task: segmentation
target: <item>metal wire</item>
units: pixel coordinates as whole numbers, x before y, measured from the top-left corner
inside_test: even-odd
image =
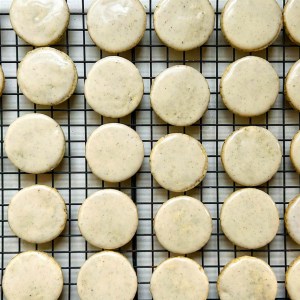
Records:
[[[101,188],[117,188],[129,194],[138,206],[139,214],[139,229],[131,244],[118,250],[130,259],[138,275],[139,287],[136,299],[151,299],[149,288],[151,273],[158,264],[166,258],[172,256],[159,245],[155,237],[152,224],[153,217],[162,203],[174,195],[164,190],[157,185],[151,176],[148,163],[150,150],[158,139],[165,134],[173,132],[185,132],[200,140],[207,149],[209,160],[209,170],[206,178],[200,186],[187,194],[202,200],[211,212],[214,228],[211,240],[202,250],[193,255],[189,255],[203,266],[210,280],[209,300],[218,299],[216,288],[217,277],[223,266],[233,258],[247,254],[262,258],[270,264],[277,276],[279,286],[278,299],[288,299],[284,286],[284,274],[290,262],[300,254],[300,247],[293,243],[287,235],[284,226],[283,217],[287,203],[300,192],[300,181],[290,162],[289,155],[289,146],[292,136],[300,129],[300,115],[285,103],[283,87],[285,75],[290,67],[300,56],[300,48],[290,42],[283,31],[275,43],[266,50],[254,54],[268,59],[278,71],[281,83],[281,91],[275,106],[265,116],[254,118],[240,118],[233,115],[224,107],[218,89],[220,77],[228,64],[245,55],[231,48],[225,41],[220,29],[220,14],[226,0],[211,0],[216,12],[216,25],[213,34],[208,43],[199,49],[182,53],[171,50],[161,44],[155,34],[152,23],[153,11],[157,1],[153,0],[143,0],[147,13],[148,24],[144,39],[136,48],[122,55],[132,61],[141,71],[145,84],[145,93],[141,106],[127,118],[114,120],[127,124],[139,132],[144,142],[146,150],[145,160],[141,170],[132,179],[117,185],[107,184],[96,179],[89,169],[84,156],[84,145],[90,133],[98,126],[111,120],[98,116],[86,103],[83,92],[83,83],[92,64],[108,54],[98,50],[89,38],[86,26],[86,13],[90,1],[80,0],[68,0],[71,12],[71,23],[64,38],[55,47],[68,53],[77,65],[79,76],[78,87],[73,97],[65,103],[58,106],[49,108],[31,104],[22,94],[17,86],[16,75],[18,64],[26,52],[32,49],[16,36],[10,25],[8,11],[11,0],[0,0],[0,61],[6,76],[6,88],[0,103],[0,156],[1,232],[0,242],[1,276],[10,259],[18,253],[30,249],[44,250],[54,256],[62,266],[64,274],[64,288],[62,299],[78,299],[76,291],[76,279],[80,266],[90,255],[100,250],[89,246],[81,236],[77,227],[77,212],[80,205],[87,196]],[[268,183],[260,187],[272,196],[280,212],[280,229],[274,241],[268,246],[258,250],[249,251],[235,247],[224,237],[219,224],[220,207],[227,196],[238,187],[226,176],[220,161],[220,152],[223,141],[234,129],[251,124],[269,128],[278,138],[283,148],[283,163],[275,178]],[[26,174],[15,169],[8,160],[3,145],[4,136],[8,126],[15,118],[29,112],[40,112],[51,116],[61,124],[67,140],[67,149],[62,165],[49,174],[35,176]],[[197,68],[208,79],[211,91],[211,100],[208,111],[201,121],[190,127],[182,129],[167,125],[160,121],[150,108],[149,97],[151,83],[160,71],[175,64],[186,64]],[[45,245],[29,245],[15,237],[10,230],[7,221],[7,206],[12,196],[20,189],[34,183],[48,184],[57,188],[66,201],[69,216],[66,229],[58,239]],[[278,0],[281,6],[285,5],[285,0]]]

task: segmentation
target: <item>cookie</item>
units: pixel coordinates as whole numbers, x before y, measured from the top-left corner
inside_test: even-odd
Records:
[[[300,32],[299,27],[300,29],[300,1],[298,0],[288,0],[284,7],[283,16],[285,30],[287,34],[291,41],[299,45],[300,43]]]
[[[254,257],[247,256],[244,256],[234,259],[225,266],[218,277],[217,286],[218,292],[221,300],[247,300],[251,299],[260,300],[275,300],[277,292],[277,282],[275,274],[269,265],[262,260]]]
[[[63,52],[49,47],[44,47],[33,50],[27,53],[19,65],[17,76],[19,86],[24,95],[32,102],[36,104],[54,106],[52,105],[57,105],[69,99],[74,92],[77,85],[78,76],[75,64],[69,56]]]
[[[292,107],[297,110],[300,111],[300,60],[298,60],[291,68],[288,73],[286,77],[285,84],[285,92],[286,98]]]
[[[133,300],[137,290],[137,277],[135,272],[129,261],[122,255],[116,252],[108,251],[103,251],[93,255],[84,263],[79,272],[77,282],[78,293],[81,300],[110,299],[118,299]]]
[[[271,242],[275,237],[279,227],[279,213],[277,208],[271,197],[263,191],[252,188],[245,188],[237,191],[231,194],[225,201],[222,207],[220,218],[222,230],[227,238],[235,245],[248,249],[255,249],[263,247]]]
[[[154,26],[156,33],[161,41],[167,46],[180,51],[187,51],[202,46],[208,40],[214,29],[215,17],[214,9],[208,0],[189,0],[185,1],[177,0],[161,0],[158,4],[154,12]]]
[[[187,196],[179,196],[169,200],[162,205],[155,216],[154,223],[154,229],[158,240],[164,248],[173,253],[184,254],[192,253],[202,248],[208,241],[212,232],[212,220],[210,214],[207,209],[202,203],[202,202],[194,198]]]
[[[17,168],[26,173],[37,174],[45,173],[50,171],[57,167],[63,158],[65,151],[65,139],[63,131],[57,122],[51,118],[45,115],[36,113],[31,113],[17,118],[8,128],[4,141],[4,145],[6,153],[9,159]]]
[[[285,279],[286,284],[286,288],[288,292],[289,296],[291,300],[296,300],[300,299],[300,288],[299,284],[300,280],[300,256],[292,262],[289,267],[286,273],[286,281]]]
[[[298,195],[291,201],[290,202],[286,210],[285,215],[285,226],[289,235],[294,241],[295,242],[300,245],[300,230],[299,232],[300,224],[300,195]]]
[[[290,150],[290,158],[292,162],[293,165],[298,173],[300,173],[300,131],[298,131],[293,138],[291,143]]]
[[[0,66],[0,98],[2,95],[2,93],[4,89],[5,85],[5,79],[3,71],[1,65]]]
[[[65,227],[67,219],[67,211],[65,203],[63,199],[55,189],[44,185],[32,185],[34,186],[27,187],[18,192],[12,199],[8,208],[8,223],[13,232],[20,238],[30,243],[37,243],[37,244],[49,242],[59,236]]]
[[[19,37],[29,44],[35,46],[35,47],[46,46],[54,44],[60,40],[68,27],[70,15],[69,9],[66,0],[45,0],[41,1],[31,0],[13,0],[10,10],[10,20],[13,28]]]
[[[93,194],[84,201],[79,210],[78,221],[79,229],[86,240],[95,247],[106,249],[114,249],[122,247],[132,239],[137,229],[138,223],[138,214],[136,206],[130,198],[125,194],[117,190],[107,189],[96,192]]]
[[[144,148],[143,143],[137,132],[125,125],[116,123],[109,123],[101,126],[92,133],[86,144],[86,159],[93,173],[102,180],[110,182],[120,182],[128,179],[138,172],[142,164],[144,156]]]
[[[179,299],[192,300],[194,299],[203,300],[207,299],[209,290],[209,281],[202,267],[191,259],[184,257],[176,257],[174,258],[170,258],[161,263],[155,270],[152,275],[150,283],[150,290],[154,300],[165,299]]]
[[[89,34],[94,43],[101,49],[111,53],[117,53],[129,50],[136,46],[142,38],[146,29],[146,15],[144,7],[139,0],[128,0],[124,1],[120,0],[94,0],[88,10],[87,17],[87,26]]]
[[[167,123],[176,126],[187,126],[191,125],[199,120],[207,110],[210,98],[210,92],[208,84],[206,80],[202,74],[193,68],[188,66],[183,65],[181,66],[175,66],[167,69],[157,76],[152,85],[150,96],[152,108],[161,119]]]
[[[226,69],[221,79],[220,86],[220,92],[225,105],[232,113],[245,117],[252,117],[261,115],[269,111],[275,102],[279,93],[280,84],[279,83],[279,78],[275,70],[269,62],[259,57],[253,56],[246,56],[229,65]]]
[[[183,192],[192,189],[200,183],[204,178],[206,174],[208,165],[208,158],[205,149],[202,144],[192,137],[185,134],[177,133],[173,133],[159,139],[153,148],[150,155],[150,168],[153,176],[160,186],[168,190],[175,192]]]
[[[6,300],[34,299],[55,300],[59,298],[63,288],[63,274],[60,266],[53,257],[43,252],[37,251],[28,251],[17,255],[10,261],[5,270],[2,282],[3,292]]]
[[[137,68],[129,61],[121,57],[114,56],[110,56],[100,60],[95,64],[93,66],[89,73],[85,82],[85,96],[88,103],[95,111],[103,116],[113,118],[121,118],[131,113],[137,108],[141,101],[143,96],[144,88],[143,80]]]
[[[273,43],[277,38],[281,30],[283,21],[282,18],[282,11],[276,0],[253,0],[249,1],[241,0],[228,0],[224,7],[221,17],[221,28],[224,35],[232,47],[236,48],[242,51],[250,52],[263,50]]]
[[[258,186],[270,180],[275,175],[279,168],[281,163],[282,155],[280,144],[274,135],[268,130],[264,128],[255,126],[248,126],[235,131],[226,139],[222,147],[221,156],[222,163],[225,170],[229,177],[235,182],[241,185],[248,186]]]

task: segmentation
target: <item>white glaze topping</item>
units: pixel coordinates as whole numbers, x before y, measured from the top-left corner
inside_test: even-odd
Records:
[[[0,66],[0,98],[4,89],[5,83],[5,79],[3,71],[1,65]]]
[[[300,299],[300,284],[299,286],[300,278],[300,257],[299,257],[293,261],[289,267],[288,270],[286,274],[286,288],[288,292],[289,296],[291,300],[296,300]]]
[[[300,195],[299,195],[293,199],[289,204],[286,211],[285,216],[285,225],[289,235],[296,243],[300,245],[300,230],[299,232],[300,224]]]
[[[290,157],[293,164],[297,172],[300,173],[300,131],[298,131],[293,138],[292,143],[291,141],[290,152]]]
[[[290,39],[294,42],[298,44],[300,44],[300,1],[298,0],[287,0],[289,1],[285,4],[284,11],[283,15],[286,32]]]
[[[298,60],[291,68],[286,78],[285,83],[285,94],[286,92],[287,99],[290,103],[292,107],[299,111],[300,111],[300,60]]]

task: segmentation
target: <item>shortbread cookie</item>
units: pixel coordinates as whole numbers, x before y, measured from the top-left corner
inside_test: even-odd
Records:
[[[137,277],[135,272],[129,261],[122,255],[116,252],[108,251],[104,251],[93,255],[83,264],[78,274],[77,285],[78,292],[80,299],[84,300],[107,299],[118,299],[133,300],[137,290]]]
[[[300,131],[298,131],[293,138],[291,143],[290,150],[290,158],[297,172],[300,173]]]
[[[221,300],[247,300],[251,299],[260,300],[275,300],[277,292],[277,282],[275,274],[269,265],[262,260],[254,257],[247,256],[244,256],[234,259],[225,266],[218,277],[217,286],[219,295]]]
[[[159,139],[153,148],[150,155],[150,163],[151,173],[160,186],[168,190],[175,192],[182,192],[190,190],[199,184],[204,178],[207,172],[208,160],[205,149],[202,144],[192,137],[185,134],[177,133],[173,133]]]
[[[71,58],[65,53],[50,47],[43,48],[38,48],[27,53],[19,65],[17,77],[19,86],[24,95],[31,101],[36,104],[44,105],[48,105],[50,106],[59,104],[69,99],[74,92],[77,84],[77,79],[78,79],[76,67]]]
[[[150,98],[152,107],[158,116],[167,123],[177,126],[188,126],[198,121],[203,115],[207,109],[210,98],[210,92],[208,84],[203,75],[192,67],[182,65],[180,66],[175,66],[167,69],[160,74],[156,78],[151,88]]]
[[[66,0],[45,0],[41,1],[31,0],[13,0],[10,10],[10,20],[13,28],[19,37],[23,39],[26,42],[36,47],[52,45],[59,41],[67,29],[69,23],[70,13]]]
[[[185,257],[174,257],[166,260],[159,265],[152,274],[150,285],[150,290],[154,300],[166,299],[203,300],[207,299],[209,290],[209,281],[202,267],[194,261]]]
[[[214,9],[208,0],[190,0],[186,1],[176,0],[161,0],[158,4],[154,12],[154,26],[157,34],[161,41],[169,47],[173,48],[180,51],[187,51],[202,46],[209,38],[214,29],[215,17]]]
[[[0,66],[0,98],[2,95],[2,93],[4,89],[5,85],[5,79],[3,71],[1,65]]]
[[[285,224],[287,231],[289,235],[296,243],[300,245],[300,229],[299,231],[300,225],[300,195],[299,195],[293,199],[289,204],[285,213]]]
[[[210,214],[207,209],[202,203],[202,202],[194,198],[187,196],[179,196],[169,200],[162,205],[155,216],[154,223],[154,228],[157,238],[162,246],[171,252],[181,254],[186,254],[194,252],[202,248],[208,241],[212,232],[212,220]]]
[[[116,123],[109,123],[111,124],[102,125],[92,133],[87,142],[86,147],[86,158],[93,173],[102,180],[110,182],[120,182],[128,179],[134,175],[140,168],[142,164],[144,156],[144,148],[143,143],[137,132],[125,125]]]
[[[39,174],[48,172],[56,168],[63,158],[65,151],[65,139],[63,131],[57,122],[51,118],[43,114],[31,113],[18,118],[10,125],[7,131],[4,142],[5,150],[10,161],[18,168],[26,173]]]
[[[8,208],[8,219],[9,225],[14,233],[20,238],[31,243],[46,243],[56,238],[63,230],[65,226],[67,218],[67,212],[65,202],[58,192],[54,189],[44,185],[32,185],[34,186],[27,187],[18,192],[12,199]]]
[[[117,190],[107,189],[96,192],[85,200],[79,210],[78,221],[79,229],[86,240],[91,244],[99,248],[108,249],[114,249],[122,247],[132,239],[137,229],[138,223],[138,214],[136,206],[130,198],[125,194]]]
[[[255,126],[248,126],[235,131],[224,142],[221,153],[221,157],[222,163],[226,172],[233,181],[241,185],[248,186],[255,186],[260,185],[270,180],[275,175],[279,168],[281,163],[282,155],[280,144],[273,134],[268,130],[264,128]]]
[[[277,98],[280,86],[279,82],[279,78],[275,70],[269,62],[259,57],[253,56],[247,56],[236,61],[228,66],[221,79],[220,88],[220,92],[224,103],[227,108],[234,113],[244,117],[254,117],[265,113],[270,110]]]
[[[300,1],[298,0],[288,0],[288,1],[285,5],[283,15],[285,29],[287,34],[291,40],[292,41],[297,44],[300,44]]]
[[[95,111],[105,117],[118,118],[124,117],[134,111],[140,103],[143,97],[144,87],[143,80],[137,68],[129,61],[121,57],[114,56],[110,56],[98,61],[92,68],[89,73],[85,82],[85,96],[88,103]]]
[[[92,2],[87,14],[87,27],[91,38],[100,49],[113,53],[117,53],[129,50],[137,45],[142,38],[146,29],[146,15],[144,7],[139,0],[105,0],[107,1],[100,0],[96,0]]]
[[[222,207],[220,217],[222,230],[228,239],[234,244],[243,248],[251,249],[255,249],[263,247],[272,241],[276,235],[279,227],[279,213],[277,208],[271,197],[263,191],[252,188],[248,188],[239,190],[231,194],[225,201]]]
[[[288,73],[285,82],[285,91],[286,97],[292,107],[297,110],[300,111],[300,60],[298,60],[291,68]]]
[[[300,256],[292,262],[289,267],[287,272],[286,273],[286,281],[285,279],[286,284],[286,288],[288,292],[289,296],[291,300],[296,300],[300,299],[300,284],[299,286],[300,278]]]
[[[257,51],[267,48],[270,45],[276,40],[282,27],[282,11],[276,0],[250,0],[252,1],[244,0],[228,0],[222,12],[221,21],[221,28],[223,33],[228,41],[233,47],[246,52]]]
[[[63,286],[63,274],[60,266],[53,257],[43,252],[37,251],[28,251],[17,255],[10,261],[5,270],[2,283],[5,299],[10,300],[36,299],[51,300],[57,300],[62,292]]]

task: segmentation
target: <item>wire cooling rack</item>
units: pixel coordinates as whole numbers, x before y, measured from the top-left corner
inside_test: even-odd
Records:
[[[161,262],[172,255],[159,246],[153,231],[152,220],[160,205],[169,198],[175,195],[164,190],[157,185],[151,176],[149,168],[149,153],[155,142],[163,135],[173,132],[184,132],[200,140],[207,150],[209,161],[208,173],[201,185],[187,194],[202,200],[208,208],[213,218],[213,234],[208,244],[200,251],[190,256],[203,266],[209,278],[210,284],[209,299],[217,299],[216,282],[218,274],[224,265],[232,258],[246,254],[262,258],[270,264],[276,274],[279,285],[277,299],[288,299],[284,286],[284,275],[289,263],[300,254],[300,247],[293,243],[284,230],[283,216],[287,203],[300,192],[299,176],[294,171],[289,158],[289,148],[292,137],[300,129],[300,116],[285,102],[283,90],[284,78],[291,65],[300,58],[300,48],[292,44],[283,31],[274,44],[267,49],[255,54],[269,60],[278,72],[281,84],[280,94],[274,107],[266,114],[257,118],[237,118],[225,108],[221,100],[218,89],[220,77],[228,64],[241,57],[247,55],[231,48],[224,39],[220,29],[220,14],[226,0],[211,0],[216,12],[216,25],[210,40],[202,48],[187,52],[177,52],[167,48],[160,43],[153,29],[153,11],[157,3],[157,0],[143,0],[147,15],[147,30],[141,43],[133,50],[121,55],[131,60],[139,69],[144,79],[145,87],[144,97],[140,106],[130,117],[116,120],[107,119],[99,116],[86,104],[83,93],[84,81],[92,65],[99,59],[108,55],[97,48],[90,39],[86,27],[86,13],[91,0],[68,0],[72,18],[68,30],[61,42],[55,47],[68,53],[76,64],[79,74],[78,86],[74,95],[68,102],[51,108],[34,105],[24,97],[17,86],[16,71],[20,61],[31,48],[16,36],[10,25],[8,14],[11,0],[0,0],[0,61],[6,77],[6,87],[0,103],[0,138],[1,142],[0,177],[1,226],[0,251],[1,276],[10,259],[19,252],[31,249],[37,249],[48,252],[56,258],[62,267],[64,275],[64,289],[61,299],[78,299],[76,288],[76,281],[79,268],[90,255],[98,251],[86,243],[80,234],[77,225],[77,213],[80,205],[87,196],[100,189],[111,187],[117,188],[130,195],[137,205],[139,213],[139,229],[131,244],[118,250],[130,259],[138,275],[139,284],[136,299],[151,299],[149,283],[153,269]],[[275,239],[269,246],[253,251],[243,250],[233,246],[225,237],[221,231],[219,222],[220,208],[224,200],[236,187],[224,172],[220,159],[220,150],[225,138],[234,130],[250,124],[266,127],[276,135],[284,152],[282,164],[278,173],[272,180],[261,188],[270,194],[276,203],[280,213],[280,229]],[[9,124],[17,117],[31,112],[40,112],[53,117],[63,128],[67,142],[66,153],[62,164],[53,172],[43,175],[30,175],[20,172],[9,162],[3,146],[3,140]],[[211,99],[208,111],[200,122],[188,128],[181,128],[170,126],[160,121],[150,108],[149,93],[152,80],[164,69],[177,64],[186,64],[198,69],[208,79],[211,91]],[[7,206],[12,196],[22,188],[35,183],[46,184],[57,188],[66,201],[69,215],[66,228],[61,236],[54,241],[44,245],[31,245],[17,239],[9,228],[7,221]],[[123,183],[115,185],[100,182],[91,172],[86,163],[84,155],[85,142],[92,131],[101,124],[113,121],[128,124],[141,135],[145,146],[145,158],[142,168],[135,177]],[[279,4],[283,7],[285,0],[279,0]]]

